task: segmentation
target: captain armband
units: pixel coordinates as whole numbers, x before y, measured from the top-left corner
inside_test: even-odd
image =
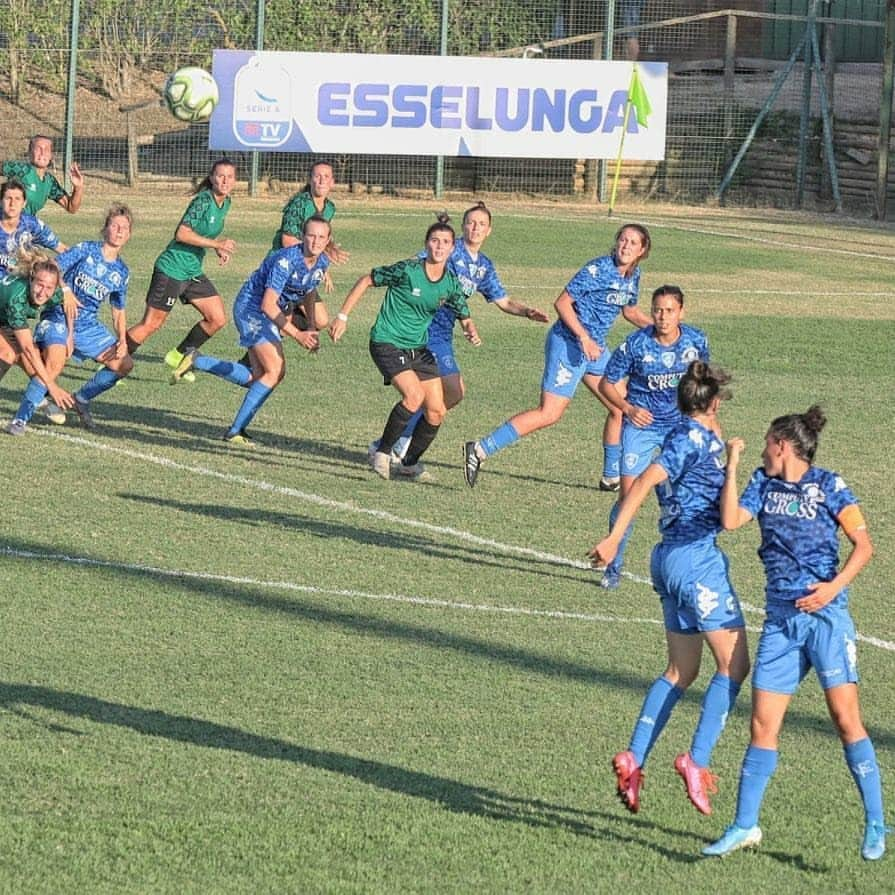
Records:
[[[866,522],[859,506],[853,504],[846,507],[839,515],[838,520],[843,530],[847,535],[851,535],[855,532],[862,529],[866,530]]]

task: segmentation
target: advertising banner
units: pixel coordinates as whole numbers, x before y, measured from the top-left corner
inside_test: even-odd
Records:
[[[216,50],[213,59],[213,73],[222,97],[210,121],[210,149],[223,150],[538,158],[616,158],[627,121],[623,158],[656,161],[664,158],[667,105],[667,63],[646,63],[470,57],[270,52]]]

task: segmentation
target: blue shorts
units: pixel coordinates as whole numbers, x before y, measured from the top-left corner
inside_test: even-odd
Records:
[[[588,374],[602,377],[611,353],[604,344],[600,346],[603,350],[597,361],[588,361],[585,356],[577,339],[568,337],[557,321],[548,332],[545,344],[545,367],[541,385],[541,391],[571,399],[584,376]]]
[[[716,544],[712,536],[699,541],[682,544],[659,543],[653,549],[651,559],[651,576],[654,588],[660,597],[666,630],[681,634],[694,634],[722,629],[744,627],[745,623],[737,596],[730,582],[727,557]]]
[[[47,314],[42,316],[34,330],[33,339],[38,348],[43,350],[53,345],[67,345],[68,337],[68,325],[64,313],[60,307]]]
[[[429,342],[427,347],[434,357],[438,366],[440,376],[444,377],[452,375],[460,375],[460,369],[457,363],[452,342]]]
[[[74,355],[80,359],[97,359],[108,349],[117,345],[119,339],[106,327],[98,321],[94,320],[88,323],[79,325],[76,321],[74,329]]]
[[[250,307],[247,302],[241,302],[238,297],[233,309],[233,319],[239,335],[239,343],[241,347],[250,348],[264,342],[282,343],[282,337],[277,327],[269,317],[258,309]]]
[[[621,464],[621,474],[625,476],[637,476],[644,471],[659,454],[666,437],[672,427],[664,424],[652,424],[643,428],[637,427],[626,418],[623,423],[621,442],[622,459]]]
[[[794,694],[810,668],[814,669],[823,690],[847,683],[857,683],[859,679],[857,668],[856,634],[853,622],[847,608],[847,601],[838,596],[835,601],[816,613],[802,613],[790,601],[769,601],[765,620],[757,649],[753,674],[753,688],[781,694]]]

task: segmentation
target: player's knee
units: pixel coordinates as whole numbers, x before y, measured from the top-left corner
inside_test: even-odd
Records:
[[[421,389],[411,391],[404,395],[402,402],[407,410],[415,414],[423,405],[425,394]]]
[[[206,332],[210,335],[215,333],[224,327],[227,322],[226,314],[222,310],[219,312],[214,312],[205,316],[205,326]]]

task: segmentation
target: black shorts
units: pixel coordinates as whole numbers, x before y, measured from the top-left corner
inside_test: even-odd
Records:
[[[413,370],[421,381],[430,380],[440,376],[436,359],[428,348],[424,346],[410,349],[397,347],[391,344],[371,341],[369,345],[370,355],[383,376],[385,385],[390,385],[393,377],[408,370]]]
[[[147,306],[169,313],[178,299],[185,304],[190,303],[194,300],[208,298],[218,295],[217,289],[207,276],[202,274],[198,277],[185,280],[178,280],[170,277],[158,269],[154,268],[146,300]]]

